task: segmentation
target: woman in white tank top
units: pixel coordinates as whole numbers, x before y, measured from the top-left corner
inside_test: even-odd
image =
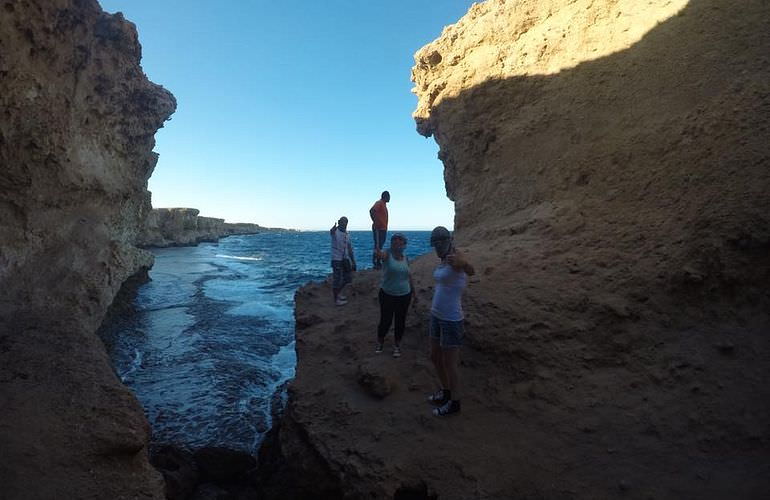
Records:
[[[475,273],[473,266],[454,247],[450,232],[440,225],[432,231],[430,242],[441,262],[434,271],[435,286],[430,318],[430,357],[436,369],[441,385],[440,389],[428,397],[429,401],[438,406],[433,411],[434,415],[439,417],[459,413],[460,406],[458,380],[459,348],[462,344],[463,334],[463,324],[462,295],[468,281],[468,277]]]

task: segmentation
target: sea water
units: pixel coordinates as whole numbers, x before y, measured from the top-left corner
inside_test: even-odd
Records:
[[[230,237],[195,247],[152,249],[156,262],[150,273],[151,280],[139,289],[135,302],[135,313],[117,320],[103,331],[103,337],[117,375],[137,395],[151,424],[154,442],[174,443],[191,448],[214,445],[255,452],[271,422],[273,396],[294,374],[296,360],[294,346],[294,292],[308,281],[324,280],[330,271],[330,235],[324,231],[265,233]],[[351,231],[351,238],[359,268],[371,268],[372,236],[369,231]],[[412,258],[429,251],[429,231],[406,231],[408,257]]]

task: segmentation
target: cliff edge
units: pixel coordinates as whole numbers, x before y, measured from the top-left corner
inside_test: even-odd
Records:
[[[95,332],[119,288],[127,279],[152,265],[151,255],[132,245],[150,208],[147,181],[156,163],[154,135],[176,108],[171,93],[147,80],[140,66],[141,49],[135,27],[120,14],[107,15],[95,0],[0,1],[0,189],[0,349],[0,481],[3,498],[164,498],[161,476],[147,462],[146,450],[149,428],[137,400],[115,377],[103,346]]]
[[[279,229],[261,227],[257,224],[247,223],[226,223],[224,219],[199,216],[199,210],[192,208],[155,208],[149,213],[135,243],[141,247],[193,246],[203,242],[214,242],[223,237],[238,234],[256,234],[261,232],[274,231]]]
[[[467,335],[461,370],[463,414],[448,420],[433,419],[424,398],[434,382],[426,357],[425,321],[435,258],[427,255],[414,264],[419,305],[410,318],[404,356],[398,360],[374,353],[377,277],[359,273],[349,305],[332,309],[328,284],[309,285],[297,294],[297,374],[280,432],[269,444],[287,459],[284,472],[295,466],[314,471],[303,491],[301,478],[291,484],[304,494],[356,498],[762,498],[770,488],[770,390],[765,382],[770,378],[770,183],[770,5],[765,2],[591,0],[490,0],[474,5],[465,17],[416,54],[413,75],[418,102],[415,118],[419,132],[438,141],[448,195],[456,204],[456,238],[478,269],[465,298]]]

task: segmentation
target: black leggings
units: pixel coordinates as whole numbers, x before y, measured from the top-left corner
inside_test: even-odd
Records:
[[[381,344],[390,328],[393,317],[395,314],[395,343],[400,344],[405,328],[405,324],[406,314],[412,297],[412,293],[401,296],[393,296],[386,293],[380,288],[379,295],[379,300],[381,313],[378,328],[378,340]]]

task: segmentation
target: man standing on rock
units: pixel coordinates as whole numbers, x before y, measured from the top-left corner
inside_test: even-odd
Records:
[[[374,244],[373,257],[373,265],[374,269],[380,269],[382,266],[382,260],[379,255],[382,249],[387,236],[388,220],[388,213],[387,204],[390,200],[390,195],[388,191],[383,191],[380,199],[376,201],[370,209],[369,213],[373,223],[372,228]]]
[[[340,293],[345,285],[352,282],[352,271],[356,271],[356,266],[353,249],[347,229],[348,221],[347,217],[343,216],[334,225],[330,230],[331,240],[331,264],[333,272],[332,287],[335,305],[340,306],[347,304],[346,297]]]

